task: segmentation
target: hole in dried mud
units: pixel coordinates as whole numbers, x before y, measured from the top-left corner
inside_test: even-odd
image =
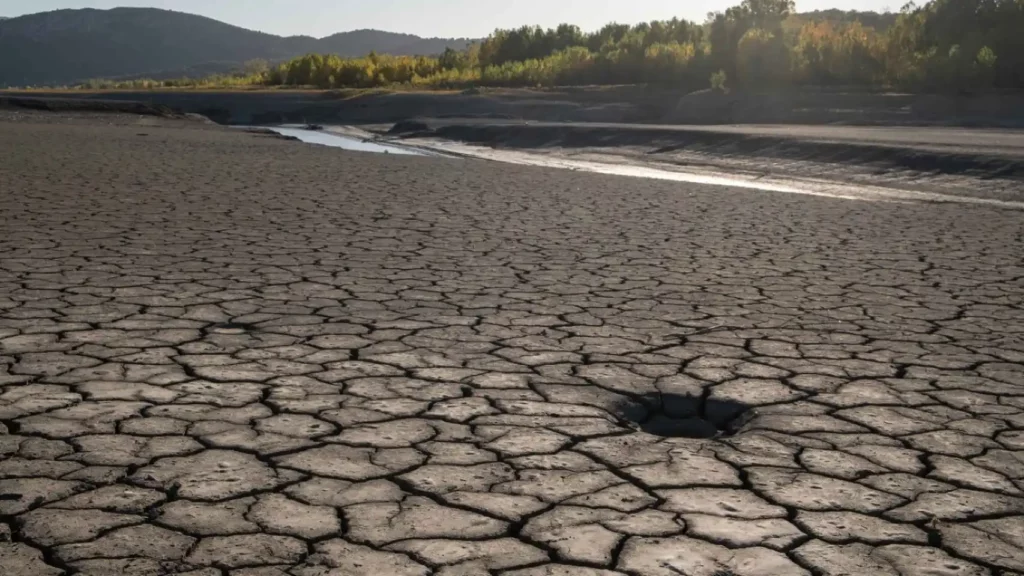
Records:
[[[618,411],[621,417],[636,424],[640,430],[653,435],[665,437],[712,438],[733,435],[753,414],[752,407],[738,402],[671,393],[650,393],[642,396],[632,398],[619,404]]]
[[[216,334],[237,335],[253,331],[256,329],[252,324],[227,322],[213,325],[207,328],[208,332]]]

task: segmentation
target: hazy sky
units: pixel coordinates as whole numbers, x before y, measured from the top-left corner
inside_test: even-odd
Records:
[[[550,26],[563,22],[575,23],[588,31],[611,21],[630,23],[677,16],[702,21],[707,13],[738,4],[739,0],[351,0],[27,0],[0,0],[0,17],[67,8],[108,8],[127,5],[155,7],[199,14],[247,28],[283,35],[305,34],[320,37],[336,32],[364,28],[372,28],[430,36],[455,37],[481,37],[499,27],[507,28],[527,24]],[[800,11],[828,8],[871,10],[898,10],[903,0],[796,0]]]

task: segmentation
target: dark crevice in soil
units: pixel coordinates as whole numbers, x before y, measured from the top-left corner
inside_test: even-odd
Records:
[[[653,435],[665,437],[714,438],[729,436],[735,433],[746,419],[752,407],[738,402],[707,397],[701,397],[670,393],[654,392],[620,402],[616,409],[618,415],[635,424],[643,431]]]

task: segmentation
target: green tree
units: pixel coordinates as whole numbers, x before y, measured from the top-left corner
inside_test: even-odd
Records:
[[[736,78],[741,85],[748,87],[769,87],[784,84],[788,81],[789,73],[789,55],[780,37],[766,30],[758,28],[750,28],[738,42],[736,54]]]

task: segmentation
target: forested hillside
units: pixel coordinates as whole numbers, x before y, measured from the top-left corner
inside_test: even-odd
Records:
[[[474,86],[523,86],[596,85],[650,83],[685,88],[764,89],[809,85],[957,92],[1024,89],[1024,0],[933,0],[920,6],[909,5],[897,15],[831,10],[798,14],[793,0],[744,0],[738,5],[710,16],[702,23],[678,19],[629,25],[612,23],[589,33],[570,23],[547,29],[532,26],[497,31],[463,49],[448,48],[438,57],[389,56],[376,52],[357,58],[344,57],[358,42],[349,45],[335,36],[318,42],[333,44],[337,49],[319,50],[280,64],[263,64],[234,74],[163,81],[139,80],[130,83],[90,82],[89,87],[221,86],[228,85],[313,86],[323,88],[369,88],[401,85],[440,88],[462,88]],[[256,35],[250,41],[258,45],[264,35]],[[296,44],[301,39],[282,39]]]

